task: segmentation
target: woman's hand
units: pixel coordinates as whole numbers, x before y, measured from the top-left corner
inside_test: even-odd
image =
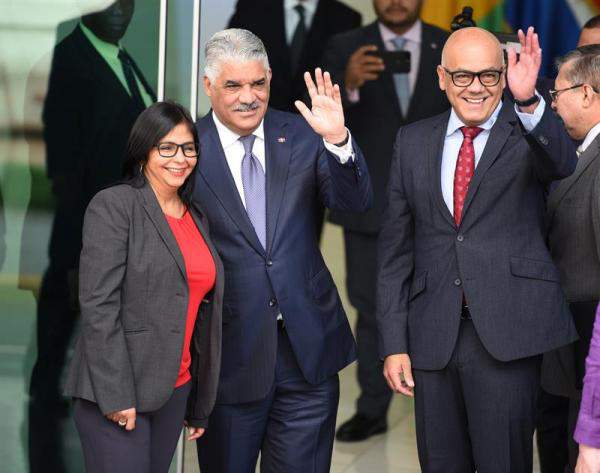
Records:
[[[136,413],[136,409],[132,407],[128,409],[114,412],[107,414],[106,417],[110,420],[116,423],[121,427],[125,428],[125,430],[130,431],[135,429]]]
[[[592,447],[583,444],[579,444],[579,454],[576,467],[575,469],[575,473],[596,473],[600,472],[600,449]]]
[[[196,440],[201,437],[204,433],[206,429],[202,428],[191,427],[187,427],[188,433],[187,441],[188,440],[189,441]]]

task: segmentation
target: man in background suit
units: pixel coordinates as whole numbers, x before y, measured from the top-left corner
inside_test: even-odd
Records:
[[[547,392],[569,397],[568,445],[569,449],[569,471],[573,471],[577,461],[578,447],[573,438],[581,397],[586,357],[589,349],[597,305],[600,299],[600,136],[600,81],[597,76],[600,69],[600,45],[581,46],[558,60],[559,72],[555,82],[552,107],[561,117],[570,136],[581,143],[577,149],[578,161],[574,174],[554,185],[548,197],[549,247],[561,275],[561,280],[579,336],[578,341],[545,355],[541,383]]]
[[[448,112],[399,129],[390,176],[388,203],[379,240],[377,315],[386,380],[395,391],[414,397],[419,460],[424,473],[472,472],[489,473],[524,473],[532,471],[534,430],[541,354],[574,341],[577,335],[560,284],[559,275],[544,240],[546,185],[573,172],[574,147],[564,128],[535,88],[542,57],[538,39],[532,28],[518,34],[522,47],[518,61],[514,49],[509,50],[507,72],[498,40],[490,32],[477,28],[466,28],[453,33],[445,44],[438,72],[440,88],[445,91],[453,108]],[[516,102],[501,100],[506,82]]]
[[[313,70],[320,65],[320,60],[323,49],[330,37],[338,33],[360,27],[362,15],[338,0],[238,0],[235,11],[229,22],[229,28],[242,28],[251,31],[261,39],[266,47],[273,75],[271,85],[270,106],[277,109],[292,112],[297,112],[294,101],[305,96],[306,92],[303,76],[304,72]]]
[[[350,301],[358,312],[356,331],[358,350],[358,378],[360,394],[356,404],[356,414],[339,428],[335,438],[342,441],[357,441],[387,430],[387,414],[392,394],[383,377],[377,347],[377,329],[375,317],[376,243],[381,223],[394,139],[400,126],[441,113],[449,107],[445,96],[438,87],[435,69],[441,60],[441,51],[448,35],[445,31],[420,21],[419,15],[423,0],[373,0],[377,21],[365,27],[332,37],[324,55],[323,65],[341,86],[345,102],[348,124],[365,155],[373,185],[375,204],[371,210],[362,214],[335,211],[330,213],[330,220],[344,227],[346,262],[346,282]],[[380,58],[369,54],[373,52],[398,49],[399,43],[404,43],[401,48],[411,53],[410,73],[394,74],[385,70]]]
[[[541,473],[564,473],[570,462],[572,466],[574,460],[573,456],[576,454],[575,445],[572,438],[573,416],[572,404],[567,396],[552,394],[542,388],[539,405],[539,415],[536,436]],[[600,14],[588,20],[583,26],[578,41],[577,47],[595,44],[600,44]],[[554,392],[565,392],[564,388],[558,390],[555,386]],[[581,140],[574,138],[576,145],[581,144]],[[552,83],[548,88],[554,87],[553,81],[547,81]],[[545,358],[547,359],[557,356],[554,354]],[[546,95],[541,92],[546,100]],[[551,384],[548,389],[553,389]]]
[[[355,360],[355,343],[334,282],[324,262],[314,234],[317,221],[316,204],[360,212],[369,208],[372,198],[370,182],[363,156],[345,127],[339,86],[333,86],[329,74],[315,70],[316,87],[307,71],[305,78],[312,105],[311,111],[300,101],[295,102],[302,116],[267,108],[271,75],[266,49],[258,37],[245,29],[228,29],[215,34],[206,45],[205,89],[213,110],[197,123],[202,157],[194,198],[208,216],[212,238],[225,266],[222,365],[217,401],[205,435],[198,440],[199,461],[202,473],[253,473],[260,451],[262,472],[329,472],[339,394],[338,371]]]
[[[126,142],[133,123],[144,108],[157,99],[137,66],[119,43],[130,23],[134,10],[134,0],[119,0],[102,11],[84,15],[76,28],[55,47],[43,111],[44,139],[46,147],[46,171],[51,183],[55,201],[54,216],[48,250],[49,264],[43,276],[39,294],[37,313],[37,359],[32,372],[30,390],[30,471],[63,471],[64,467],[60,456],[58,422],[66,415],[67,409],[59,386],[67,351],[79,312],[78,301],[77,275],[84,212],[90,200],[100,189],[120,179]]]

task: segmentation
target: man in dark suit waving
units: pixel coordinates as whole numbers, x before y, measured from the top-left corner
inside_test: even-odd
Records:
[[[248,30],[230,29],[216,33],[206,45],[205,90],[211,101],[212,111],[198,122],[201,161],[194,197],[209,218],[211,237],[224,262],[226,285],[224,298],[222,364],[217,402],[205,436],[197,442],[202,473],[252,473],[260,451],[262,472],[329,472],[339,392],[338,371],[355,359],[355,344],[333,280],[324,263],[315,235],[318,205],[360,212],[369,208],[372,198],[370,183],[363,156],[345,127],[339,87],[332,85],[329,73],[315,70],[316,86],[307,72],[305,78],[312,105],[310,110],[301,102],[295,103],[303,116],[267,109],[271,73],[265,48],[259,38]]]
[[[313,70],[319,65],[323,47],[333,35],[359,27],[361,23],[361,15],[350,7],[337,0],[238,0],[235,12],[229,22],[229,28],[243,28],[251,31],[261,39],[266,47],[273,76],[271,84],[270,105],[277,109],[293,112],[297,112],[294,102],[306,93],[303,75],[304,71]]]
[[[443,114],[399,129],[391,171],[387,206],[379,241],[377,313],[385,377],[393,390],[414,397],[419,459],[423,472],[523,473],[532,471],[532,441],[539,383],[540,354],[573,341],[577,336],[559,281],[559,273],[543,240],[546,185],[573,172],[574,148],[559,120],[534,88],[542,58],[537,36],[530,27],[526,36],[519,30],[522,47],[518,62],[515,51],[510,49],[506,73],[500,44],[493,35],[479,28],[466,28],[453,33],[445,44],[438,72],[440,86],[446,93],[453,109]],[[516,102],[501,101],[506,81]]]
[[[339,428],[335,438],[344,441],[360,441],[387,429],[386,417],[392,394],[381,373],[381,361],[378,356],[375,311],[376,249],[384,205],[394,139],[400,126],[447,111],[449,105],[444,93],[437,86],[436,66],[440,63],[442,48],[448,36],[446,31],[422,22],[419,17],[423,0],[373,0],[377,21],[362,28],[337,35],[331,39],[323,58],[323,67],[331,72],[334,81],[340,84],[345,103],[348,124],[365,155],[374,189],[374,207],[369,211],[362,214],[332,211],[329,220],[344,227],[348,295],[351,302],[358,312],[356,331],[358,350],[358,378],[360,394],[356,404],[356,414]],[[386,70],[380,57],[372,55],[400,49],[410,54],[410,71],[396,74],[391,70]]]

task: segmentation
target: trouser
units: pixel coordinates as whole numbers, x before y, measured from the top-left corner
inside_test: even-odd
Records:
[[[311,385],[303,378],[284,328],[279,328],[277,356],[274,384],[266,398],[253,402],[238,404],[217,404],[210,417],[208,428],[204,436],[197,441],[200,469],[202,473],[254,473],[259,452],[261,456],[261,473],[325,473],[330,471],[336,416],[339,398],[339,379],[336,375],[317,385]]]
[[[360,394],[357,400],[357,413],[369,418],[380,418],[386,416],[393,394],[383,376],[383,368],[378,352],[378,333],[375,314],[375,307],[377,251],[377,234],[364,234],[346,230],[344,234],[346,259],[347,287],[349,298],[353,306],[357,308],[358,314],[356,328],[357,352],[358,356],[357,377],[360,390]]]
[[[423,473],[531,473],[533,458],[533,439],[541,357],[537,356],[509,362],[502,362],[495,359],[485,350],[470,319],[462,320],[456,346],[449,364],[441,370],[429,371],[414,369],[415,391],[415,412],[419,460]]]
[[[75,399],[74,415],[75,423],[81,440],[85,463],[86,473],[167,473],[170,466],[183,424],[188,396],[191,388],[191,381],[175,389],[167,402],[156,411],[145,413],[137,413],[135,430],[127,431],[116,423],[103,416],[97,404],[83,399]]]

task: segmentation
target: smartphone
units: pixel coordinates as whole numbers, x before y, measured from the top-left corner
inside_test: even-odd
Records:
[[[409,51],[395,51],[380,50],[376,51],[368,51],[367,54],[377,56],[383,59],[385,68],[389,72],[393,74],[402,73],[409,73],[411,69],[411,55]]]

